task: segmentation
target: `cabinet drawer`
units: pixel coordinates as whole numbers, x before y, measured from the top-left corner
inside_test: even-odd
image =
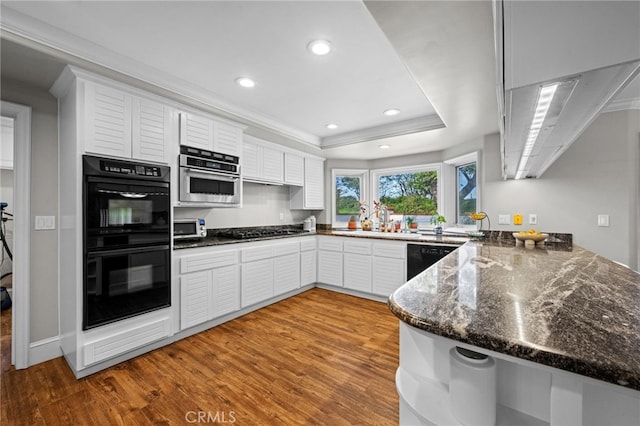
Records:
[[[314,238],[307,238],[300,241],[300,250],[303,251],[308,251],[315,250],[316,248],[316,239]]]
[[[375,242],[373,245],[373,252],[374,256],[401,259],[406,259],[406,244],[401,242]]]
[[[194,255],[190,255],[180,258],[180,273],[182,274],[200,271],[220,267],[232,265],[238,262],[238,254],[237,250],[229,250],[227,251],[219,251]]]
[[[343,246],[343,242],[341,239],[333,237],[327,237],[325,238],[319,238],[318,243],[318,249],[322,250],[331,251],[342,252]]]
[[[264,246],[262,247],[257,247],[247,248],[242,250],[242,263],[244,263],[273,257],[273,248],[270,246]]]
[[[344,242],[343,249],[345,253],[351,253],[365,255],[371,255],[372,244],[370,241],[366,241],[354,238],[353,237],[353,241],[349,240]]]
[[[288,243],[278,244],[273,247],[275,257],[276,256],[281,256],[291,254],[295,254],[299,252],[299,246],[298,242],[294,242],[292,243]]]

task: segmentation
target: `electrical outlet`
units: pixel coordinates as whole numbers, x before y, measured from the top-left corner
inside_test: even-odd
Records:
[[[284,219],[284,212],[281,212],[279,215],[280,222],[281,221],[285,220]]]
[[[498,223],[501,225],[509,225],[510,223],[510,215],[506,214],[500,214],[498,218]]]
[[[537,223],[537,214],[529,214],[529,221],[528,221],[530,225],[536,225]]]
[[[513,217],[513,224],[516,225],[522,225],[523,221],[523,217],[522,214],[514,214]]]

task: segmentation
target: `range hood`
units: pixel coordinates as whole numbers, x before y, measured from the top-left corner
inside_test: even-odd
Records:
[[[549,167],[582,133],[615,96],[640,73],[640,2],[588,1],[584,2],[507,1],[494,0],[494,23],[497,65],[497,87],[501,119],[500,123],[503,179],[540,177]]]

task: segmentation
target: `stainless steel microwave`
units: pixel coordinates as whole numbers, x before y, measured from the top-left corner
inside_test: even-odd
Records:
[[[239,205],[241,199],[240,194],[241,188],[239,159],[238,157],[185,146],[181,146],[181,152],[179,160],[179,202],[205,204],[213,206],[233,207]]]
[[[174,239],[199,239],[207,237],[207,232],[204,219],[199,218],[195,219],[186,219],[174,219],[173,224],[173,235]]]

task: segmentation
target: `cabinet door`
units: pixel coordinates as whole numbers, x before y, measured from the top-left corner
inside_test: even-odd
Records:
[[[90,82],[85,82],[85,152],[120,157],[131,158],[132,126],[132,97],[125,92]]]
[[[404,259],[374,256],[373,259],[373,293],[379,295],[388,296],[401,286],[406,282],[406,268]]]
[[[344,287],[369,293],[371,292],[372,284],[372,256],[368,255],[355,254],[351,253],[344,253]]]
[[[342,286],[343,284],[342,276],[343,268],[343,253],[338,252],[319,250],[318,253],[318,267],[317,274],[318,282],[338,286]]]
[[[180,328],[185,329],[209,320],[213,317],[212,304],[212,279],[210,271],[204,271],[180,276],[180,309],[181,313]]]
[[[260,179],[261,175],[261,164],[259,152],[261,147],[254,143],[245,141],[243,144],[241,161],[242,163],[242,174],[244,179]]]
[[[224,267],[212,269],[213,295],[213,316],[218,317],[240,309],[240,265],[231,265]]]
[[[132,156],[136,159],[160,162],[169,162],[170,144],[171,109],[159,103],[144,99],[134,97],[132,107],[133,107],[132,124]]]
[[[283,151],[264,146],[263,149],[263,161],[262,159],[263,170],[262,177],[265,181],[279,183],[283,182]]]
[[[304,185],[304,205],[305,209],[321,210],[324,209],[324,165],[322,160],[311,158],[305,158]]]
[[[208,150],[213,150],[213,121],[208,118],[189,113],[180,113],[180,144]]]
[[[223,122],[215,121],[213,123],[213,150],[217,152],[240,157],[242,152],[242,146],[243,128]]]
[[[274,278],[273,259],[265,259],[259,261],[251,262],[242,264],[241,305],[243,308],[268,299],[274,296]]]
[[[317,253],[315,249],[310,251],[304,251],[300,253],[301,281],[301,286],[309,285],[315,283],[317,274],[316,272],[317,258]]]
[[[300,287],[300,257],[298,253],[288,254],[288,255],[277,257],[274,260],[274,281],[275,295],[282,294]]]
[[[284,183],[288,185],[299,186],[303,186],[304,182],[304,157],[291,153],[286,152],[284,155]]]

